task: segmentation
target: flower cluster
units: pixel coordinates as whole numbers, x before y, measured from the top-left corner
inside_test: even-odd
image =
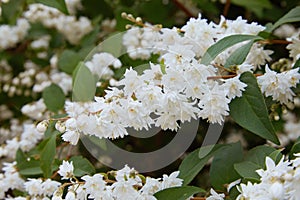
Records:
[[[68,102],[64,108],[70,118],[65,122],[66,132],[62,135],[63,139],[75,145],[78,141],[81,132],[88,135],[94,135],[100,138],[116,138],[128,135],[126,128],[131,127],[137,130],[148,129],[152,126],[160,127],[164,129],[177,130],[179,126],[178,121],[183,122],[198,118],[206,119],[211,123],[217,123],[221,124],[229,113],[229,103],[236,97],[241,97],[247,85],[239,80],[239,75],[246,71],[255,70],[256,66],[264,64],[271,52],[263,49],[261,45],[257,44],[253,46],[245,62],[236,69],[236,77],[216,81],[212,78],[223,72],[217,66],[221,66],[232,52],[243,44],[235,45],[219,55],[210,66],[201,64],[201,58],[207,49],[221,39],[229,35],[244,33],[254,35],[265,28],[255,23],[249,24],[240,18],[234,21],[222,18],[220,24],[209,23],[199,15],[198,19],[192,19],[180,30],[184,33],[179,35],[178,30],[163,28],[146,24],[144,28],[133,27],[124,34],[123,41],[129,55],[134,58],[148,59],[153,53],[159,54],[160,64],[149,63],[149,68],[139,74],[132,68],[126,70],[123,79],[118,82],[119,87],[114,87],[107,90],[105,97],[95,97],[95,102],[83,103]],[[258,83],[266,96],[271,96],[282,103],[292,101],[294,94],[291,89],[299,82],[300,76],[297,69],[292,70],[278,74],[266,67],[266,73],[258,78]],[[121,65],[119,60],[107,53],[99,53],[94,55],[91,61],[86,62],[87,67],[95,74],[103,78],[112,76],[112,71],[108,66],[112,64],[115,68]],[[259,54],[259,59],[255,56]]]
[[[283,104],[287,104],[288,102],[293,100],[293,96],[295,96],[295,95],[291,88],[295,88],[297,84],[298,84],[300,79],[299,68],[294,69],[284,72],[280,73],[270,70],[267,65],[266,68],[266,73],[259,77],[257,79],[263,93],[264,92],[266,97],[271,96],[272,96],[273,100],[278,101]]]
[[[0,148],[0,157],[4,156],[10,158],[15,158],[17,150],[19,148],[26,152],[30,150],[34,147],[35,147],[38,142],[44,137],[44,135],[37,131],[36,127],[34,124],[30,123],[24,123],[22,129],[21,133],[17,135],[11,139],[7,139],[5,143]],[[9,133],[14,133],[15,130],[10,130]]]
[[[156,178],[146,177],[146,178],[139,174],[134,169],[127,166],[117,171],[112,171],[107,174],[102,173],[98,173],[91,176],[89,175],[85,175],[79,178],[74,176],[74,167],[72,162],[64,161],[59,168],[58,173],[62,178],[71,181],[63,184],[59,182],[49,179],[43,180],[39,178],[36,179],[30,178],[25,181],[21,179],[19,174],[16,170],[15,165],[16,163],[7,164],[3,169],[5,172],[4,176],[0,179],[0,185],[4,185],[4,181],[8,181],[9,178],[11,184],[6,184],[5,188],[1,187],[3,192],[1,198],[3,198],[4,192],[10,189],[18,189],[22,191],[26,191],[28,195],[27,197],[37,199],[53,199],[57,200],[62,199],[75,199],[82,200],[86,199],[117,200],[126,199],[135,200],[153,200],[157,199],[152,195],[161,190],[172,187],[181,186],[183,180],[177,177],[180,172],[176,171],[169,175],[165,175],[161,178]],[[63,191],[66,188],[68,192],[64,196]],[[14,199],[26,199],[26,197],[17,197]],[[108,176],[113,177],[113,179],[108,179]]]
[[[124,34],[123,45],[125,46],[130,57],[134,58],[148,59],[152,53],[159,53],[163,58],[168,60],[177,56],[182,56],[182,59],[188,60],[192,57],[201,58],[209,47],[226,36],[241,34],[255,35],[266,28],[256,23],[248,23],[240,17],[235,20],[229,20],[222,17],[218,25],[212,22],[208,23],[207,20],[202,18],[200,13],[197,19],[192,18],[180,29],[159,28],[148,24],[142,28],[134,27],[130,29]],[[254,44],[245,62],[254,66],[257,67],[264,64],[271,59],[269,55],[272,54],[272,51],[264,49],[262,45]],[[214,60],[214,64],[225,64],[226,61],[230,54],[246,43],[243,42],[228,49],[223,52]],[[164,54],[169,54],[172,53],[173,57],[164,56]],[[177,59],[173,60],[175,65]]]
[[[89,19],[85,17],[80,17],[77,21],[76,16],[71,16],[73,15],[68,16],[62,13],[58,10],[54,8],[49,7],[42,4],[31,4],[28,10],[24,13],[24,17],[31,22],[38,22],[42,23],[45,27],[57,29],[60,33],[62,33],[71,44],[78,44],[81,38],[92,30],[92,25]],[[71,8],[70,12],[74,12],[80,5],[80,1],[66,1],[69,8]]]
[[[300,176],[300,154],[296,154],[297,157],[293,160],[289,161],[284,161],[283,157],[277,165],[270,157],[266,157],[266,169],[260,169],[256,171],[260,177],[260,183],[254,183],[249,182],[246,184],[243,183],[237,186],[238,189],[241,194],[237,198],[238,200],[247,199],[251,200],[270,199],[295,200],[299,199],[300,193],[299,194]]]
[[[0,50],[15,47],[16,44],[22,41],[27,34],[28,29],[29,31],[30,26],[29,22],[25,19],[23,18],[19,18],[15,26],[4,25],[0,25]]]

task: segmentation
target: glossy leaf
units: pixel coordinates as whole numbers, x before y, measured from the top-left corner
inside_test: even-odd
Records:
[[[26,176],[30,176],[39,175],[43,173],[40,167],[40,161],[34,159],[29,157],[20,149],[18,149],[16,155],[16,159],[18,171],[21,175]]]
[[[35,3],[40,3],[45,5],[51,7],[58,9],[60,11],[65,14],[69,14],[67,8],[65,1],[66,0],[34,0],[37,2]]]
[[[179,165],[179,170],[180,172],[179,177],[184,180],[183,186],[184,185],[186,185],[190,183],[198,174],[203,168],[210,158],[222,150],[227,146],[225,145],[218,144],[212,147],[213,146],[202,147],[188,154],[182,162],[180,166]],[[200,150],[210,149],[211,147],[212,149],[205,157],[199,158],[199,154]]]
[[[299,137],[292,147],[290,151],[289,156],[291,159],[295,158],[295,155],[293,154],[300,153],[300,137]]]
[[[168,188],[160,191],[154,194],[157,200],[185,200],[197,193],[205,193],[206,191],[200,188],[192,186],[181,186],[183,187],[178,187]]]
[[[286,23],[299,22],[300,20],[300,6],[298,6],[296,7],[291,10],[277,21],[273,26],[271,26],[264,31],[271,32],[281,25]]]
[[[265,158],[277,150],[273,147],[262,145],[254,148],[250,150],[249,151],[245,157],[245,159],[243,162],[234,164],[234,168],[238,173],[240,175],[244,178],[250,181],[254,181],[258,182],[260,178],[260,177],[256,172],[257,169],[260,169],[265,168]]]
[[[261,16],[262,13],[264,8],[271,9],[272,7],[272,5],[269,0],[231,0],[232,4],[239,5],[237,6],[242,6],[251,11],[255,13],[256,15]]]
[[[53,163],[56,152],[56,132],[53,132],[53,134],[47,141],[44,147],[41,152],[40,157],[40,165],[43,172],[45,178],[49,178],[52,174],[52,163]]]
[[[226,68],[230,68],[230,66],[234,65],[238,65],[242,64],[245,60],[253,44],[256,40],[251,40],[251,41],[235,50],[229,57],[226,61],[226,62],[224,66]]]
[[[222,52],[228,48],[238,43],[245,41],[259,39],[257,40],[262,39],[261,37],[253,35],[245,35],[239,34],[241,35],[231,35],[223,38],[216,43],[210,47],[208,49],[203,56],[201,60],[201,64],[209,65],[208,64],[212,61]]]
[[[73,81],[72,100],[75,101],[79,101],[84,102],[93,100],[96,90],[96,83],[95,78],[88,68],[87,68],[83,62],[80,62],[76,68],[73,75]]]
[[[238,174],[244,178],[249,181],[259,182],[260,178],[260,177],[256,172],[256,170],[261,169],[261,166],[258,165],[252,162],[248,161],[244,161],[244,162],[234,164],[234,168]]]
[[[49,110],[55,112],[57,112],[64,107],[65,100],[65,96],[63,91],[62,90],[59,86],[55,84],[51,84],[51,85],[44,89],[42,95],[44,102],[48,109]]]
[[[70,50],[66,49],[68,50],[63,51],[61,55],[59,57],[57,65],[58,65],[59,69],[66,73],[71,74],[74,70],[79,62],[80,62],[81,58],[75,51]]]
[[[218,190],[224,191],[226,190],[225,185],[234,181],[240,178],[240,175],[236,172],[234,168],[234,164],[237,163],[241,162],[243,159],[243,153],[242,148],[240,143],[233,143],[235,144],[231,144],[215,155],[212,163],[210,169],[210,180],[213,187]]]
[[[71,160],[68,161],[73,161],[74,171],[74,175],[80,177],[84,175],[90,175],[95,173],[95,169],[93,165],[85,158],[81,156],[75,156],[69,159]]]
[[[230,114],[234,121],[241,126],[246,129],[263,138],[271,141],[276,144],[279,144],[279,141],[277,137],[273,126],[269,118],[268,112],[264,98],[257,83],[257,81],[253,74],[249,72],[246,72],[241,75],[240,80],[248,85],[243,93],[242,97],[236,98],[230,102]]]

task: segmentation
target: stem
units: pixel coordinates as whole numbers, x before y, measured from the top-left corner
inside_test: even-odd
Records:
[[[223,79],[227,79],[232,78],[238,75],[223,75],[221,76],[213,76],[207,77],[207,80],[212,80]],[[259,76],[264,75],[262,74],[254,74],[254,76],[258,77]]]
[[[177,0],[172,0],[175,5],[181,10],[189,17],[195,17],[193,13],[188,10],[182,3]]]
[[[258,41],[258,43],[263,44],[291,44],[292,42],[284,40],[275,39],[273,40],[266,40]]]
[[[231,0],[226,0],[226,1],[223,12],[223,16],[226,17],[228,15],[229,9],[231,2]]]

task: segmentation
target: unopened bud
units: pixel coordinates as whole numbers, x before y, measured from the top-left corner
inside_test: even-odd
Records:
[[[124,27],[127,29],[133,28],[132,27],[132,25],[128,24]]]
[[[133,20],[134,20],[134,18],[132,14],[128,14],[127,17],[128,19]]]
[[[126,12],[122,12],[121,15],[122,18],[127,18],[127,13]]]
[[[142,23],[142,18],[141,17],[137,17],[136,20],[137,23]]]
[[[64,133],[66,131],[66,127],[65,124],[60,121],[57,121],[55,125],[55,127],[59,132]]]
[[[43,133],[47,130],[49,123],[48,125],[48,121],[45,120],[37,124],[37,128],[36,126],[38,132]]]

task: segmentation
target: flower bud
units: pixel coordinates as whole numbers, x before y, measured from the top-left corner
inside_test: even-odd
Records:
[[[43,133],[47,130],[49,123],[48,125],[48,121],[45,120],[37,124],[37,128],[36,126],[38,132]]]

